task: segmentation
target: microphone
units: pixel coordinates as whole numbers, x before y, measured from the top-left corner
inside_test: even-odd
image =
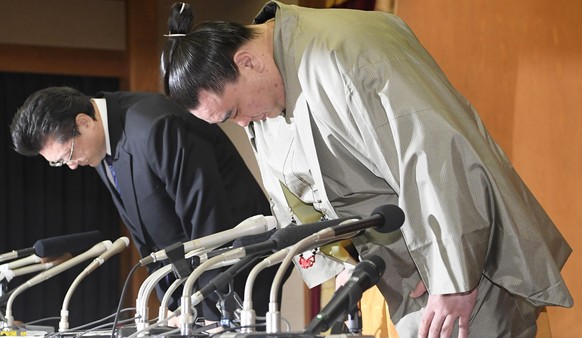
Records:
[[[267,333],[273,333],[278,332],[280,328],[280,312],[278,311],[277,298],[279,288],[285,271],[295,255],[303,250],[313,246],[327,243],[335,239],[340,239],[354,236],[359,231],[370,228],[376,228],[377,231],[387,232],[394,231],[400,228],[405,220],[404,213],[397,205],[384,205],[376,208],[368,218],[354,221],[350,219],[339,224],[322,230],[308,237],[301,240],[291,248],[289,253],[279,267],[271,286],[270,295],[269,311],[267,314]]]
[[[15,269],[11,269],[7,268],[0,271],[0,282],[4,277],[8,283],[15,277],[36,272],[47,270],[69,259],[72,256],[62,256],[57,259],[50,262],[44,263],[33,264],[22,267]],[[37,256],[31,255],[35,257]]]
[[[114,255],[124,250],[129,244],[129,239],[126,237],[120,237],[104,252],[102,253],[96,258],[78,275],[69,288],[65,296],[61,310],[61,319],[59,323],[59,332],[63,332],[69,328],[69,324],[68,319],[69,315],[68,306],[73,293],[82,280],[106,261]]]
[[[296,226],[288,226],[278,230],[269,238],[276,243],[275,249],[280,250],[289,246],[293,245],[301,240],[325,229],[329,229],[327,236],[333,237],[347,234],[365,229],[372,228],[381,233],[388,233],[396,230],[400,228],[404,222],[405,217],[403,211],[396,205],[383,205],[378,207],[372,212],[370,217],[363,219],[351,218],[347,217]]]
[[[256,314],[253,308],[252,294],[253,286],[258,274],[264,269],[279,263],[286,257],[290,249],[289,248],[285,248],[278,251],[265,258],[259,263],[255,265],[248,275],[245,286],[244,292],[243,305],[240,314],[240,323],[242,328],[241,333],[248,333],[253,332],[256,319]],[[196,294],[192,297],[196,296]]]
[[[119,253],[129,246],[130,240],[124,236],[119,238],[104,252],[96,258],[85,268],[86,274],[88,274],[92,272],[113,256]]]
[[[197,239],[183,243],[184,248],[184,252],[188,252],[201,249],[206,250],[211,250],[226,243],[231,242],[240,237],[248,235],[253,235],[269,231],[277,226],[277,222],[274,216],[255,215],[243,221],[233,228],[219,232]],[[144,266],[160,260],[164,260],[168,258],[165,250],[160,250],[145,257],[139,261],[140,266]]]
[[[259,259],[259,254],[246,255],[246,256],[215,277],[207,284],[194,293],[191,297],[192,306],[199,304],[202,300],[217,290],[221,290],[227,286],[239,272],[249,267]]]
[[[14,251],[0,255],[0,262],[14,259],[34,254],[40,257],[44,257],[59,256],[67,252],[69,252],[73,254],[84,250],[104,239],[102,235],[98,230],[86,232],[52,237],[44,239],[38,240],[34,243],[33,247]]]
[[[74,254],[85,250],[103,240],[103,236],[100,231],[95,230],[93,231],[85,232],[53,237],[39,240],[34,243],[33,247],[36,254],[40,257],[47,257],[58,256],[67,252]]]
[[[30,255],[35,253],[35,252],[34,248],[30,247],[32,248],[27,248],[18,250],[14,250],[4,254],[0,255],[0,262],[2,262],[22,257]]]
[[[12,291],[6,305],[5,315],[7,326],[14,326],[14,319],[12,315],[12,304],[16,296],[23,292],[29,288],[55,276],[68,269],[90,258],[95,257],[106,251],[111,245],[111,241],[107,240],[95,245],[90,249],[54,267],[35,276]]]
[[[235,239],[232,243],[232,248],[236,248],[245,246],[262,242],[269,240],[273,234],[277,231],[283,229],[278,229],[274,228],[267,232],[262,233],[254,235],[249,235],[245,236]]]
[[[25,266],[36,263],[41,263],[41,258],[33,254],[32,255],[7,263],[1,264],[0,267],[0,282],[4,277],[5,276],[10,274],[9,270],[13,270]]]
[[[392,204],[382,205],[373,210],[370,217],[364,219],[352,222],[342,222],[336,226],[332,226],[333,235],[337,236],[372,228],[377,231],[383,233],[389,233],[398,229],[403,225],[405,218],[404,213],[400,207]]]
[[[360,262],[356,265],[350,278],[346,283],[336,290],[328,304],[322,310],[308,325],[302,333],[316,335],[329,329],[334,322],[339,320],[347,313],[353,310],[362,296],[364,291],[377,284],[384,272],[386,267],[384,260],[378,256],[374,255]]]

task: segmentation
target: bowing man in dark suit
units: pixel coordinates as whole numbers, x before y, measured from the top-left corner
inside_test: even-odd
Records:
[[[231,228],[250,216],[271,214],[269,203],[261,189],[232,143],[221,129],[196,118],[161,95],[152,93],[104,92],[91,99],[74,89],[66,87],[51,87],[39,91],[30,96],[16,114],[11,126],[12,138],[16,152],[29,156],[41,154],[53,166],[67,165],[71,170],[81,166],[93,166],[109,189],[122,219],[130,231],[134,242],[142,257],[175,243],[187,241]],[[215,299],[203,303],[204,317],[208,320],[220,319]],[[265,309],[257,309],[258,314],[265,313],[269,295],[265,292],[264,297],[254,303],[259,307],[264,304]],[[243,275],[234,283],[242,297],[245,279]],[[201,284],[211,278],[209,273],[200,278]],[[158,292],[159,297],[168,285],[167,281]]]

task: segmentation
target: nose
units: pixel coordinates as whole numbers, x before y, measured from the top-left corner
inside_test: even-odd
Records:
[[[74,170],[78,168],[78,162],[75,160],[73,160],[68,163],[67,164],[68,167],[72,170]]]
[[[235,123],[242,127],[246,127],[250,123],[252,119],[247,117],[236,117],[232,119]]]

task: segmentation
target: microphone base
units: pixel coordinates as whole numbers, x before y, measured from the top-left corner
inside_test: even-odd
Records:
[[[153,337],[164,336],[164,333],[170,332],[171,331],[176,330],[176,327],[160,326],[161,327],[156,327],[149,329],[149,333],[144,335],[143,337]],[[135,325],[131,325],[133,326],[122,327],[117,330],[117,337],[128,337],[136,332],[137,330]]]
[[[299,332],[292,332],[270,333],[263,332],[243,333],[235,333],[232,332],[228,333],[224,333],[212,336],[218,338],[287,338],[291,337],[296,338],[323,338],[324,336],[305,333]],[[374,336],[360,336],[349,334],[332,334],[324,337],[327,338],[374,338]]]
[[[51,334],[55,332],[55,328],[50,326],[32,325],[24,325],[17,328],[5,330],[7,331],[2,331],[2,336],[18,336],[39,337],[43,337],[47,335],[47,334]]]
[[[87,332],[85,331],[71,331],[59,333],[56,333],[50,337],[53,338],[74,338],[83,333],[83,337],[96,338],[111,338],[111,330],[96,330]],[[144,335],[144,337],[164,337],[164,333],[166,333],[176,329],[175,327],[157,327],[149,330],[149,334]],[[137,330],[135,325],[131,326],[119,328],[116,332],[116,337],[121,338],[128,337],[136,332]],[[174,336],[168,335],[166,337],[172,337]]]

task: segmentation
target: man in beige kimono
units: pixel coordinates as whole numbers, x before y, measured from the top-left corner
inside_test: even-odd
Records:
[[[400,231],[384,235],[371,229],[353,240],[361,257],[377,254],[385,259],[387,268],[378,286],[388,301],[391,316],[401,337],[534,337],[539,308],[549,305],[572,307],[573,301],[559,272],[572,250],[515,171],[498,145],[494,142],[470,104],[455,90],[432,58],[398,17],[387,13],[344,10],[316,10],[287,5],[274,1],[266,4],[252,26],[244,26],[221,22],[201,24],[190,31],[188,6],[176,6],[170,19],[170,38],[163,57],[163,64],[166,94],[200,118],[212,123],[231,120],[246,128],[260,166],[264,184],[270,196],[274,213],[283,225],[294,218],[281,189],[281,182],[304,203],[311,204],[327,218],[368,215],[377,206],[390,203],[399,205],[405,212],[406,220]]]

